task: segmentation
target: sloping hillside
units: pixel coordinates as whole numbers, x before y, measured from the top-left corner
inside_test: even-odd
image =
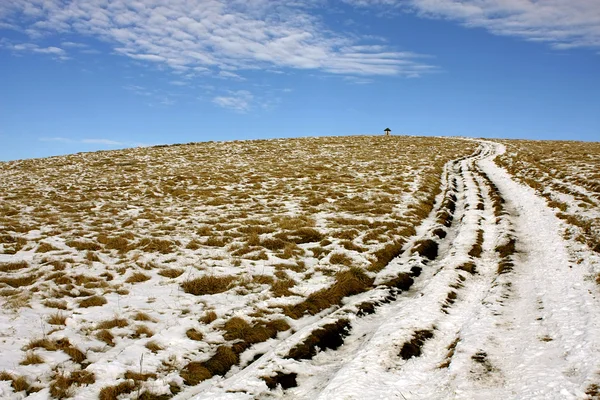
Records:
[[[0,394],[3,398],[152,399],[226,398],[357,399],[589,398],[597,395],[600,378],[600,325],[597,275],[600,271],[596,224],[600,211],[594,165],[600,167],[600,158],[552,165],[530,156],[539,153],[536,142],[495,142],[442,138],[360,136],[190,144],[82,154],[0,164],[0,372]]]

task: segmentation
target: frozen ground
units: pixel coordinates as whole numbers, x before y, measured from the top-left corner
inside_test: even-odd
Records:
[[[231,286],[227,291],[197,298],[155,275],[154,269],[143,270],[152,278],[127,286],[128,292],[119,295],[119,287],[103,292],[110,306],[73,309],[69,299],[65,326],[51,333],[43,317],[44,305],[33,297],[25,307],[19,307],[12,293],[0,320],[2,368],[14,377],[24,375],[32,386],[39,375],[38,389],[16,392],[14,379],[0,381],[0,395],[9,398],[49,398],[48,385],[57,381],[57,373],[93,372],[95,382],[75,381],[69,389],[74,398],[98,398],[99,389],[114,385],[129,385],[119,398],[136,398],[145,391],[147,398],[206,399],[282,398],[287,399],[587,399],[599,397],[600,371],[599,255],[592,250],[596,232],[571,223],[547,205],[547,197],[520,182],[493,161],[507,151],[504,144],[485,141],[463,141],[474,151],[445,160],[432,208],[422,219],[410,219],[415,228],[405,233],[393,258],[381,265],[373,255],[382,246],[370,248],[361,231],[351,242],[365,249],[351,251],[335,240],[322,246],[347,255],[365,271],[366,275],[343,276],[346,266],[335,267],[330,257],[307,257],[308,253],[296,255],[311,274],[286,270],[294,282],[291,293],[274,299],[272,259],[282,254],[269,252],[267,262],[252,265],[250,259],[241,265],[246,274],[272,277],[242,280],[244,291]],[[44,364],[18,365],[29,351],[23,350],[37,329],[43,338],[69,338],[71,347],[84,350],[84,359],[79,361],[65,346],[56,351],[34,346],[33,351],[44,359]],[[254,340],[227,327],[227,323],[238,316],[256,325],[282,319],[286,325],[264,340]],[[350,281],[354,286],[338,301],[296,316],[293,306],[320,298],[311,295],[336,288]],[[212,369],[222,346],[235,350],[236,343],[244,345],[225,370],[194,381],[201,373],[191,374],[192,367]],[[397,220],[409,221],[410,190],[416,190],[418,182],[398,193]],[[114,337],[113,347],[94,338],[102,321],[125,320],[108,329]],[[313,226],[330,237],[328,223],[337,217],[331,208],[321,210]],[[586,189],[586,217],[598,218],[600,210],[592,205],[598,199],[593,187]],[[87,264],[87,274],[98,276],[107,270],[94,262]],[[227,257],[218,272],[235,276],[235,269],[226,269]],[[151,352],[147,344],[153,340],[163,348]],[[190,340],[190,328],[202,334],[198,340]],[[0,261],[14,262],[16,257],[2,254]],[[216,311],[216,321],[205,319],[208,311]],[[151,332],[137,332],[142,322]],[[151,320],[138,316],[143,311]],[[124,279],[134,272],[125,270]],[[180,282],[191,279],[182,274]],[[60,248],[60,239],[51,243]]]

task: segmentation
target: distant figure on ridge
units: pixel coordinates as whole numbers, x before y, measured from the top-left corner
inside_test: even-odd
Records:
[[[390,136],[391,132],[391,129],[389,128],[387,128],[383,131],[385,132],[385,136]]]

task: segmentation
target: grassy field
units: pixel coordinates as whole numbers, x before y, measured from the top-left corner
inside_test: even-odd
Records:
[[[345,297],[372,289],[374,276],[394,258],[433,208],[447,162],[473,154],[479,143],[459,139],[359,136],[232,142],[215,142],[133,149],[0,163],[0,297],[3,325],[8,328],[0,343],[0,380],[8,381],[14,392],[32,393],[48,387],[53,398],[88,395],[110,400],[131,392],[141,398],[168,398],[185,388],[249,363],[270,341],[288,336],[303,320],[342,303]],[[527,144],[511,144],[501,163],[520,170],[522,179],[538,180],[558,166],[539,160],[528,154],[538,151]],[[579,207],[598,200],[598,187],[567,180],[550,188],[563,195],[570,184],[587,189]],[[597,180],[598,172],[583,162],[575,167]],[[584,218],[578,210],[563,210],[567,218]],[[582,240],[597,240],[597,236],[583,229]],[[528,162],[527,175],[519,160]],[[562,165],[568,174],[573,162]],[[553,192],[547,195],[560,202]]]

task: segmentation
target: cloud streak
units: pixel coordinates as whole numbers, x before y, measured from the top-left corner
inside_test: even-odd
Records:
[[[50,55],[60,60],[65,60],[69,59],[65,50],[61,48],[52,46],[48,47],[41,47],[36,44],[32,43],[22,43],[14,45],[12,44],[8,44],[7,45],[5,41],[5,46],[11,50],[17,53],[30,53],[45,54]]]
[[[16,25],[33,37],[46,37],[53,34],[74,33],[99,38],[113,45],[114,52],[135,60],[167,66],[179,73],[199,73],[208,72],[227,79],[242,79],[239,72],[254,69],[285,68],[324,71],[333,74],[371,76],[382,75],[414,76],[434,71],[434,67],[417,54],[399,51],[371,43],[368,39],[334,32],[324,26],[322,20],[310,12],[315,4],[323,0],[172,0],[167,4],[159,1],[97,0],[31,0],[0,3],[0,23]]]
[[[249,91],[243,90],[231,92],[228,96],[218,96],[213,98],[212,102],[217,105],[224,108],[233,110],[242,113],[244,113],[250,110],[254,97]]]
[[[465,26],[483,28],[497,35],[518,37],[530,41],[545,42],[558,49],[585,47],[600,48],[600,2],[596,0],[465,0],[458,1],[451,0],[343,0],[347,3],[360,7],[391,7],[413,12],[422,17],[431,18],[441,18],[458,21]]]

